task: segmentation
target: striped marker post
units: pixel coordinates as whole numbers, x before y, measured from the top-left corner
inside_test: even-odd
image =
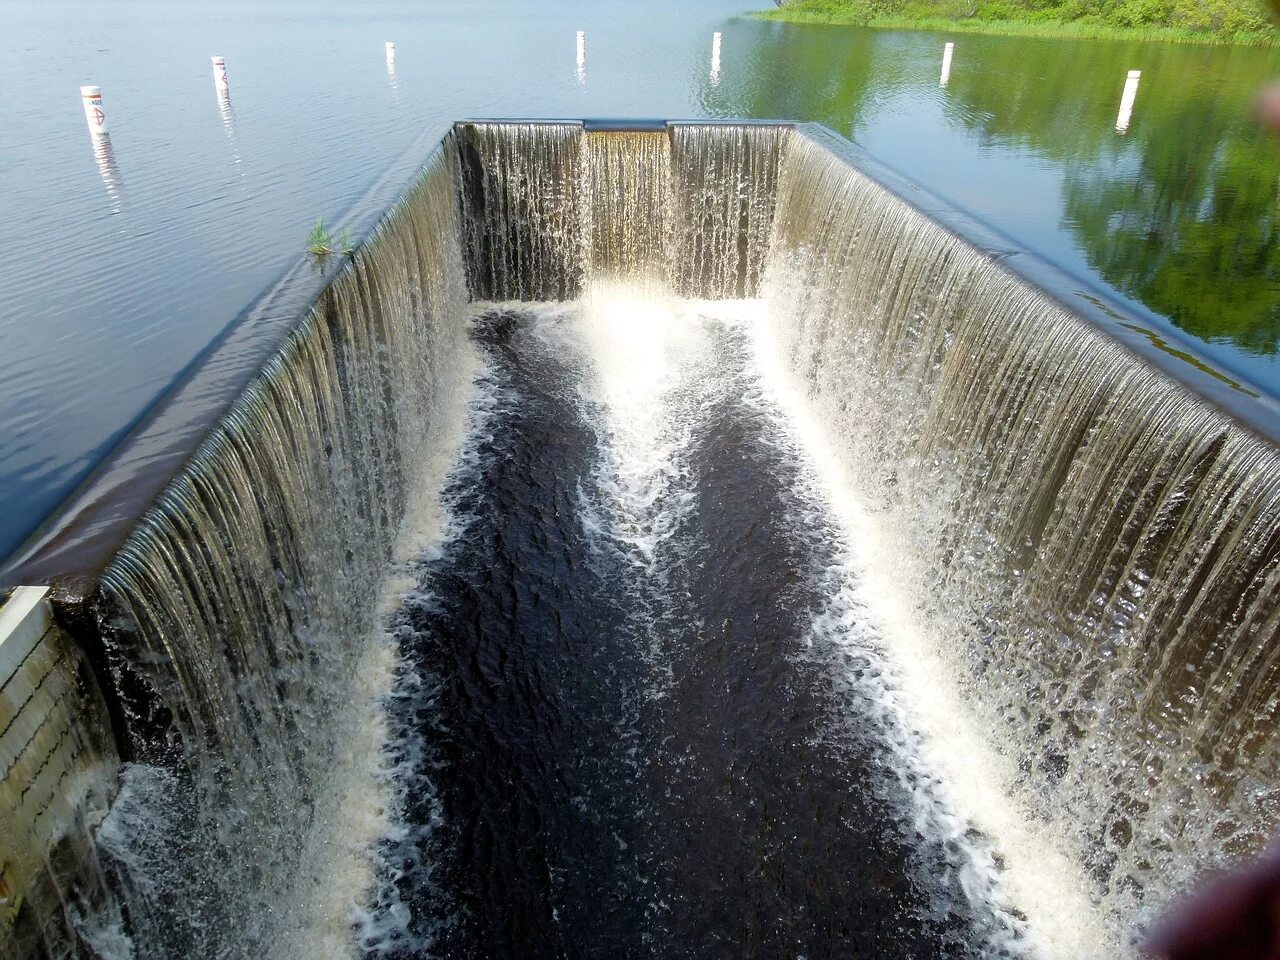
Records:
[[[215,87],[220,97],[225,97],[229,95],[229,84],[225,58],[221,56],[211,56],[215,85]]]
[[[95,85],[80,86],[81,95],[87,122],[91,133],[97,135],[107,133],[107,121],[103,105],[100,87]]]

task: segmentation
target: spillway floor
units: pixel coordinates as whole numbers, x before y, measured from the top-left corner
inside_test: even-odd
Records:
[[[384,852],[400,919],[377,945],[378,955],[458,957],[991,957],[1018,952],[994,911],[964,892],[962,857],[942,838],[929,836],[894,772],[900,763],[865,677],[876,668],[847,625],[857,611],[831,612],[840,577],[839,544],[780,415],[760,382],[745,325],[713,309],[672,324],[547,306],[485,312],[472,334],[484,359],[470,442],[446,492],[454,523],[442,549],[422,559],[419,583],[394,621],[405,658],[394,707],[395,748],[404,780],[403,832]]]

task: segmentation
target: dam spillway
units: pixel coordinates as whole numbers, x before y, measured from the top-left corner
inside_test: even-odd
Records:
[[[53,587],[48,623],[27,634],[44,667],[6,680],[5,793],[25,827],[6,834],[0,943],[20,957],[493,956],[1099,956],[1126,952],[1150,918],[1203,870],[1261,849],[1276,824],[1276,643],[1280,638],[1280,470],[1275,403],[1182,350],[1161,346],[1156,329],[903,181],[820,128],[774,124],[473,123],[455,125],[352,257],[266,304],[282,321],[253,357],[231,336],[6,570],[7,584]],[[33,692],[58,670],[79,679],[80,699],[47,706]]]

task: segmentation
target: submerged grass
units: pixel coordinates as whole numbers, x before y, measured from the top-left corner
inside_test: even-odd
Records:
[[[1261,8],[1249,0],[1233,0],[1229,9],[1218,0],[1197,0],[1193,11],[1190,0],[1120,0],[1085,4],[1084,0],[988,0],[924,0],[901,2],[890,0],[792,0],[776,9],[752,14],[763,19],[802,23],[854,25],[878,28],[1074,39],[1130,40],[1223,45],[1280,46],[1280,33],[1273,28]]]

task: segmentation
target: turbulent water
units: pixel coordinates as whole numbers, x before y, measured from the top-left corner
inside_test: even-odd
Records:
[[[1280,639],[1280,459],[1275,450],[857,172],[832,141],[775,127],[585,130],[577,124],[464,124],[130,539],[104,578],[100,609],[132,752],[119,798],[98,836],[131,944],[119,956],[723,956],[1092,957],[1127,953],[1150,917],[1206,867],[1257,850],[1277,821],[1277,643]]]
[[[451,479],[454,532],[443,550],[425,559],[418,587],[396,619],[396,635],[407,657],[394,708],[404,781],[405,837],[387,847],[386,873],[413,864],[388,884],[383,905],[401,904],[403,925],[371,930],[370,951],[393,956],[815,956],[843,950],[907,957],[999,956],[1021,948],[1017,919],[992,901],[989,852],[946,833],[952,815],[905,767],[910,737],[895,713],[882,644],[857,601],[858,581],[792,428],[761,380],[743,307],[639,302],[596,295],[590,308],[498,308],[481,318],[474,332],[487,360],[467,458]]]

